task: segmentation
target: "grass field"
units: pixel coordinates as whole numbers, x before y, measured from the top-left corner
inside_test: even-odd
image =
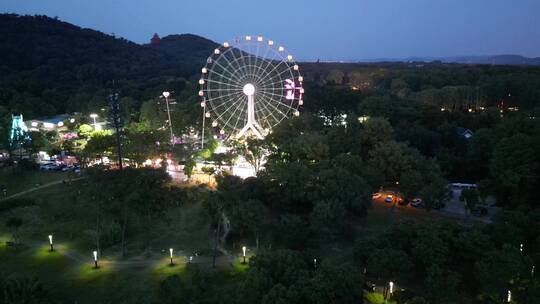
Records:
[[[0,186],[6,187],[8,196],[33,188],[37,186],[69,178],[71,172],[47,171],[30,170],[22,168],[9,167],[9,168],[0,168]],[[2,194],[0,192],[0,199]]]

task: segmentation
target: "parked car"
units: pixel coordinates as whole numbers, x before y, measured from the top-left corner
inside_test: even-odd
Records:
[[[409,200],[408,198],[404,198],[399,200],[398,199],[398,204],[402,206],[404,206],[408,205],[410,201]]]
[[[423,202],[422,199],[418,198],[416,198],[412,200],[411,205],[412,207],[419,208],[423,206]]]
[[[472,212],[473,215],[479,217],[484,216],[488,214],[488,209],[486,207],[482,206],[477,206]]]
[[[393,201],[393,197],[394,196],[390,195],[386,197],[384,201],[388,203],[392,203]]]
[[[381,193],[373,193],[372,195],[372,199],[376,199],[381,197],[382,196]]]
[[[51,171],[58,170],[59,166],[53,163],[48,163],[40,165],[40,170],[45,171]]]

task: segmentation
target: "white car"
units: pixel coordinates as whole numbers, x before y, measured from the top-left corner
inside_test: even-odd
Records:
[[[52,163],[48,163],[46,164],[40,165],[40,170],[47,171],[56,170],[58,166]]]
[[[412,200],[411,205],[412,206],[416,208],[417,208],[421,207],[423,202],[422,199],[418,198],[416,198]]]
[[[381,193],[373,193],[372,195],[372,199],[376,199],[381,197],[382,196]]]

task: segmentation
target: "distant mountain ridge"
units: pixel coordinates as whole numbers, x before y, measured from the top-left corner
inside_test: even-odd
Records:
[[[451,63],[464,64],[476,64],[499,65],[537,66],[540,66],[540,57],[526,57],[519,55],[507,54],[505,55],[496,55],[474,56],[459,56],[437,57],[427,57],[415,56],[403,58],[380,58],[359,60],[358,62],[367,62],[371,63],[380,62],[424,62],[428,63],[433,62]]]

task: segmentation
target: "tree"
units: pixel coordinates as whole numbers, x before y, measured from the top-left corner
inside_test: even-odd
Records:
[[[254,138],[249,138],[244,141],[237,141],[233,142],[233,147],[236,153],[237,154],[243,156],[249,164],[250,163],[254,167],[256,174],[261,170],[262,166],[266,161],[266,157],[269,152],[266,141]]]
[[[23,225],[23,221],[21,218],[15,217],[11,217],[9,218],[8,218],[5,224],[7,228],[11,230],[12,232],[12,239],[15,244],[18,244],[20,240],[19,239],[18,232],[19,228]]]
[[[390,123],[386,118],[376,117],[370,117],[366,122],[362,123],[362,128],[359,135],[359,144],[362,151],[368,151],[374,148],[378,144],[387,142],[392,140],[394,136],[394,131]]]
[[[81,124],[78,128],[78,135],[81,137],[85,138],[89,138],[92,134],[94,130],[95,129],[91,126],[87,124]]]
[[[419,231],[417,236],[412,245],[412,254],[416,260],[417,264],[426,270],[435,265],[438,266],[444,266],[448,260],[448,254],[449,250],[448,246],[443,239],[442,240],[437,229],[423,229]]]
[[[389,247],[374,250],[369,257],[367,263],[367,271],[382,280],[386,282],[389,280],[394,280],[399,277],[407,275],[410,270],[412,270],[413,265],[406,252],[398,249],[394,249]]]
[[[241,232],[248,232],[252,234],[256,242],[256,248],[259,249],[259,241],[263,223],[267,211],[265,206],[259,200],[253,199],[247,200],[241,199],[239,200],[226,202],[225,208],[230,217],[229,216],[233,230],[238,230]]]
[[[424,283],[425,297],[433,303],[454,303],[458,295],[458,286],[460,282],[460,276],[455,272],[448,270],[436,265],[432,265],[427,271],[427,275]]]
[[[491,179],[495,185],[498,201],[504,204],[510,204],[511,202],[524,197],[529,198],[534,198],[533,190],[538,183],[536,173],[540,167],[539,154],[539,142],[530,136],[522,134],[516,134],[514,136],[502,139],[495,147],[493,153],[493,157],[490,164],[490,173]]]
[[[344,232],[346,211],[344,204],[336,199],[331,201],[320,201],[316,202],[310,216],[310,223],[313,229],[324,239],[332,239],[336,236]]]
[[[507,290],[518,290],[525,287],[523,279],[530,275],[530,267],[532,263],[529,258],[522,254],[519,249],[508,246],[504,246],[501,250],[494,250],[488,253],[486,256],[476,263],[475,268],[476,277],[480,285],[480,291],[489,298],[494,301],[501,301],[506,295]]]
[[[55,303],[57,302],[52,300],[48,292],[38,278],[34,277],[12,277],[2,282],[0,281],[0,292],[2,303],[12,303],[14,304],[19,303],[24,304],[42,304]]]
[[[212,166],[205,166],[201,168],[202,171],[209,176],[208,181],[210,184],[211,180],[211,176],[215,174],[216,172],[216,168]]]

